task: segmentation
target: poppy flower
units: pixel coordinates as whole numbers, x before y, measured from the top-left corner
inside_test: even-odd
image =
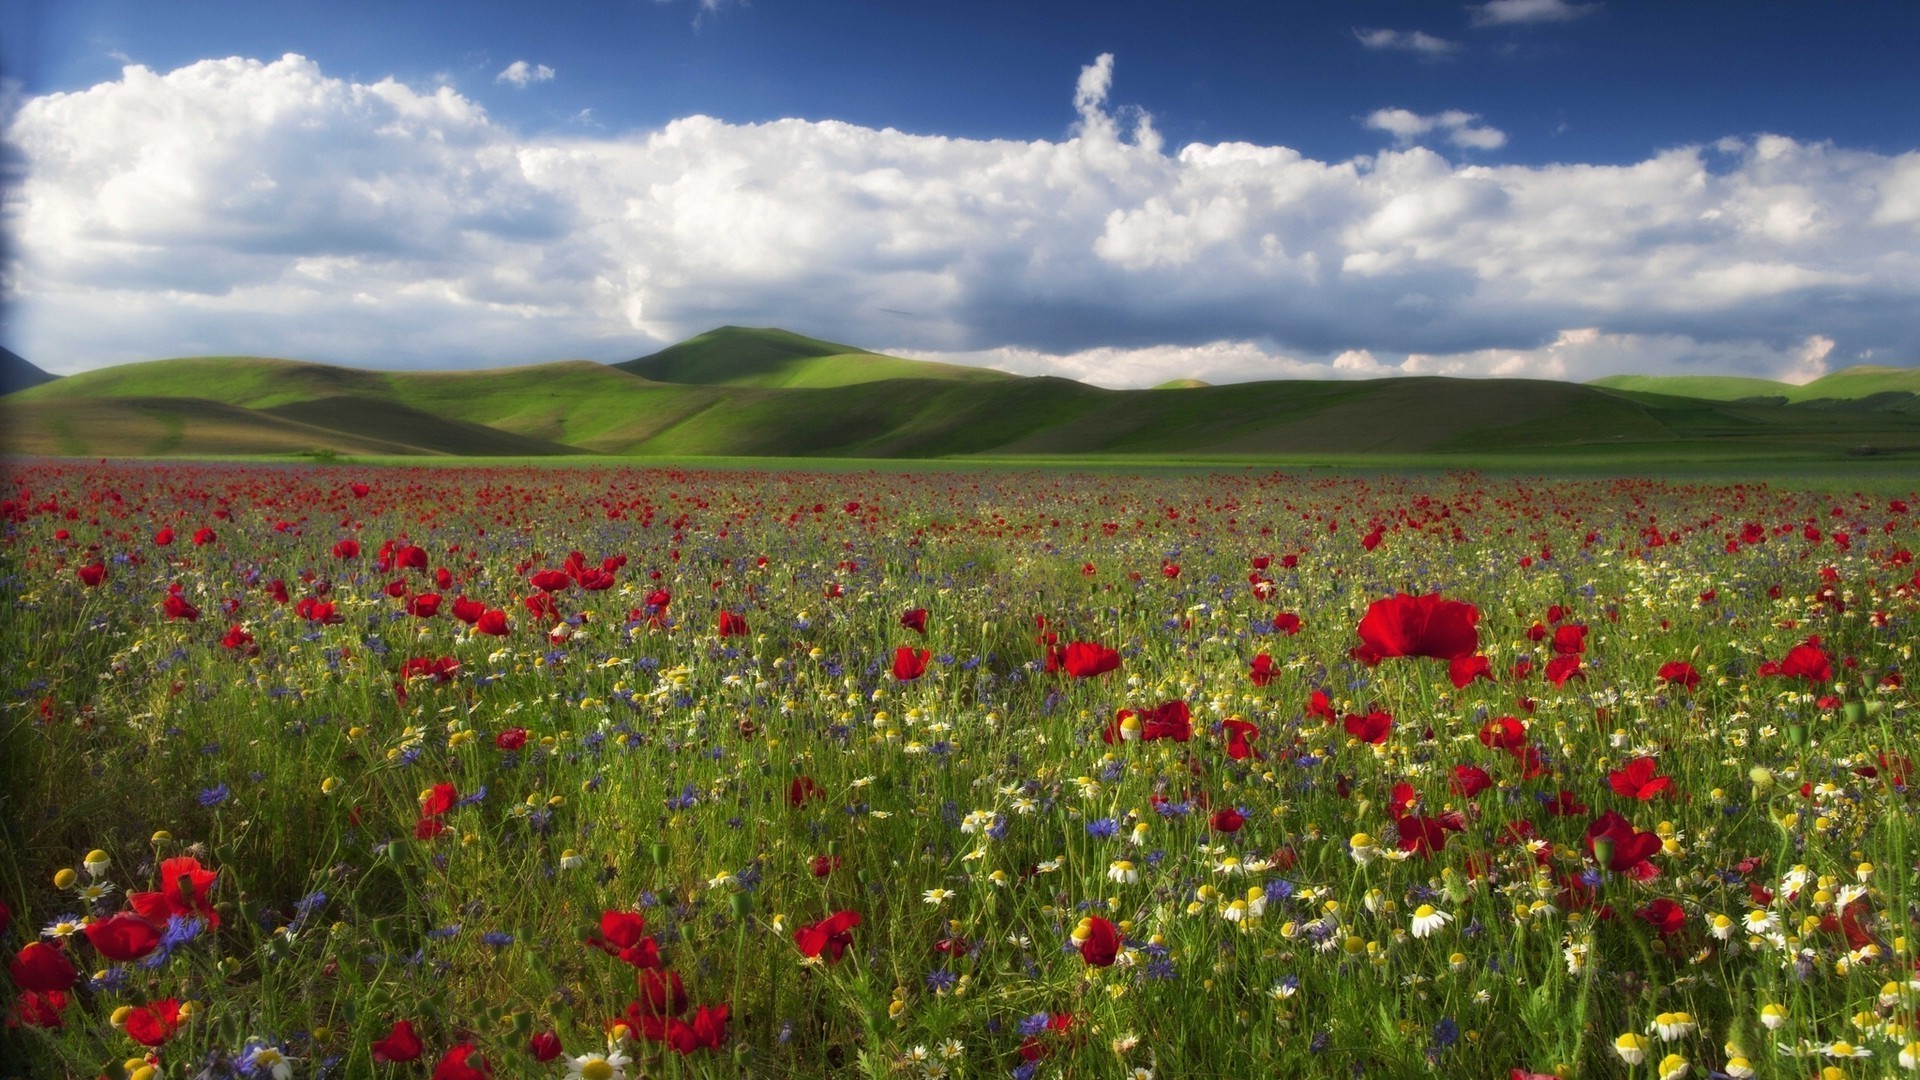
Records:
[[[1061,665],[1068,675],[1075,678],[1089,678],[1118,669],[1121,661],[1118,651],[1095,643],[1076,641],[1066,645]]]
[[[809,868],[812,875],[817,878],[823,878],[828,876],[845,861],[842,857],[835,855],[819,855],[812,858],[809,863]]]
[[[825,800],[826,791],[809,775],[799,775],[790,782],[787,794],[787,802],[790,807],[799,807],[809,800]]]
[[[1586,651],[1585,641],[1588,634],[1588,627],[1581,624],[1565,624],[1557,627],[1553,634],[1552,650],[1559,655],[1579,655]]]
[[[472,627],[486,610],[485,604],[461,595],[455,598],[450,609],[454,619]]]
[[[747,621],[741,616],[729,611],[723,611],[719,613],[717,624],[717,635],[722,638],[747,635],[749,631]]]
[[[1664,937],[1677,933],[1684,928],[1686,917],[1684,908],[1677,902],[1669,898],[1661,897],[1636,910],[1636,917],[1649,924]]]
[[[527,1050],[535,1060],[543,1063],[555,1060],[563,1051],[563,1046],[556,1032],[550,1030],[537,1033],[530,1037]]]
[[[528,730],[521,727],[513,727],[502,731],[496,734],[494,741],[496,748],[507,751],[518,750],[525,746],[528,739]]]
[[[829,964],[837,963],[852,942],[851,929],[861,923],[860,913],[849,910],[843,910],[813,924],[796,929],[793,937],[803,956],[809,958],[819,957],[823,952],[827,955]]]
[[[1227,752],[1230,759],[1237,760],[1253,759],[1258,760],[1263,756],[1250,744],[1260,736],[1259,728],[1250,722],[1237,718],[1229,718],[1222,723],[1227,739]]]
[[[1119,710],[1103,733],[1102,740],[1110,745],[1122,741],[1132,741],[1136,736],[1141,742],[1168,739],[1183,743],[1189,741],[1192,733],[1191,710],[1185,701],[1175,700],[1136,713],[1132,710]],[[1132,735],[1137,726],[1138,736]]]
[[[922,676],[926,671],[931,655],[929,650],[902,646],[896,649],[892,665],[892,672],[895,679],[901,681],[912,681]]]
[[[1305,710],[1307,716],[1319,718],[1331,724],[1336,718],[1336,714],[1332,706],[1330,696],[1323,690],[1313,690],[1310,695]]]
[[[1697,687],[1701,677],[1699,673],[1690,663],[1683,661],[1671,661],[1661,666],[1657,673],[1657,677],[1660,681],[1679,686],[1690,693]]]
[[[1265,652],[1256,655],[1250,664],[1250,679],[1255,686],[1266,686],[1272,679],[1277,671],[1271,656]]]
[[[586,943],[637,968],[646,969],[659,967],[658,946],[654,939],[645,935],[645,918],[637,912],[606,910],[602,914],[598,931],[587,935]]]
[[[1449,782],[1449,787],[1454,793],[1466,798],[1471,798],[1493,786],[1495,782],[1487,771],[1476,766],[1462,764],[1455,767],[1453,775]]]
[[[1555,687],[1559,687],[1572,678],[1585,679],[1581,657],[1578,653],[1558,655],[1550,661],[1545,670],[1546,677]]]
[[[925,635],[929,611],[923,608],[915,608],[907,611],[902,614],[899,621],[901,626]]]
[[[535,588],[547,593],[552,593],[566,590],[573,583],[571,578],[562,571],[549,569],[536,572],[529,577],[529,581]]]
[[[1483,655],[1474,655],[1449,661],[1449,678],[1455,689],[1463,689],[1476,680],[1494,681],[1488,658]]]
[[[1630,761],[1623,767],[1609,772],[1609,784],[1615,793],[1625,797],[1646,801],[1656,798],[1672,786],[1672,777],[1657,775],[1657,760],[1651,757],[1640,757]]]
[[[1087,964],[1098,967],[1108,967],[1114,963],[1122,945],[1122,940],[1115,925],[1103,918],[1094,916],[1083,920],[1075,934],[1081,955]]]
[[[78,981],[77,971],[59,945],[36,940],[23,947],[9,963],[8,972],[15,985],[21,990],[43,993],[64,992],[72,989]]]
[[[1370,665],[1382,659],[1397,657],[1421,657],[1452,661],[1474,655],[1480,648],[1477,626],[1481,614],[1474,604],[1444,598],[1437,593],[1418,596],[1402,593],[1373,602],[1356,629],[1362,644],[1352,651],[1355,658]]]
[[[332,550],[333,557],[339,560],[350,560],[358,558],[361,552],[360,544],[356,540],[350,539],[342,539],[334,544]]]
[[[163,860],[159,867],[160,891],[133,893],[128,896],[129,903],[138,914],[159,926],[173,916],[205,918],[210,929],[219,929],[221,917],[208,898],[219,872],[207,870],[193,856],[180,856]]]
[[[511,631],[504,609],[485,609],[474,622],[474,630],[478,633],[493,636],[505,636]]]
[[[163,611],[168,619],[183,619],[195,623],[201,614],[200,610],[177,591],[170,591],[163,602]]]
[[[1611,846],[1611,854],[1606,860],[1607,869],[1617,873],[1624,873],[1638,880],[1646,880],[1658,875],[1658,870],[1647,860],[1663,849],[1664,841],[1657,833],[1637,831],[1622,815],[1609,811],[1589,825],[1585,835],[1587,850],[1598,860],[1604,854],[1598,845],[1603,841]]]
[[[1298,634],[1302,627],[1302,621],[1299,615],[1291,612],[1280,612],[1274,616],[1272,626],[1274,630],[1293,637]]]
[[[682,980],[677,971],[669,971],[663,976],[658,970],[643,970],[639,976],[640,999],[635,1003],[641,1016],[676,1016],[686,1012],[689,1002]]]
[[[1444,849],[1448,833],[1464,831],[1466,823],[1464,818],[1456,813],[1448,813],[1433,817],[1410,815],[1396,819],[1396,829],[1399,834],[1399,848],[1404,851],[1419,853],[1427,856]]]
[[[1556,796],[1544,804],[1546,811],[1553,816],[1576,816],[1585,814],[1590,810],[1587,805],[1579,801],[1574,792],[1569,789],[1561,789]]]
[[[1227,833],[1234,833],[1240,830],[1246,822],[1247,818],[1235,808],[1230,807],[1215,812],[1210,816],[1209,823],[1212,831]]]
[[[1392,730],[1392,716],[1384,711],[1374,710],[1363,716],[1350,714],[1343,719],[1343,726],[1350,736],[1361,741],[1375,745],[1384,744]]]
[[[399,548],[394,552],[393,559],[395,567],[403,569],[414,569],[423,570],[427,569],[429,562],[428,555],[424,549],[416,545],[406,545]]]
[[[1831,657],[1823,650],[1821,639],[1814,635],[1801,644],[1793,647],[1781,661],[1766,661],[1759,667],[1759,674],[1766,676],[1778,676],[1788,678],[1803,678],[1815,683],[1827,683],[1833,680]]]
[[[439,594],[427,593],[414,595],[407,601],[406,608],[408,613],[418,618],[432,618],[438,613],[442,598]]]
[[[139,1043],[148,1047],[158,1047],[164,1044],[180,1027],[180,1002],[174,998],[168,998],[163,1000],[133,1007],[124,1018],[124,1029],[130,1037]]]
[[[161,930],[146,919],[134,914],[119,913],[107,918],[90,923],[82,929],[91,944],[104,956],[116,961],[127,962],[140,959],[152,953],[161,941]]]
[[[726,1040],[730,1006],[724,1003],[714,1006],[701,1006],[690,1023],[674,1020],[669,1024],[666,1041],[676,1052],[686,1055],[703,1048],[719,1049]]]
[[[163,527],[154,534],[152,538],[154,544],[158,546],[170,546],[173,542],[175,538],[175,534],[171,528]]]
[[[78,579],[85,586],[90,588],[97,587],[104,582],[107,576],[107,569],[104,563],[96,561],[92,563],[78,567],[75,572]]]
[[[432,1074],[432,1080],[489,1080],[493,1074],[491,1067],[472,1044],[460,1044],[448,1049],[437,1063]]]
[[[401,1063],[413,1061],[423,1053],[423,1044],[414,1031],[410,1020],[396,1020],[387,1036],[370,1043],[374,1063]]]
[[[434,786],[422,801],[420,811],[423,816],[432,817],[439,817],[447,813],[457,805],[458,795],[455,785],[448,783],[441,783]]]

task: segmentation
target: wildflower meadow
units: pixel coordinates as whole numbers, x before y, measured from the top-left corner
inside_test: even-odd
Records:
[[[20,461],[0,491],[5,851],[0,927],[7,963],[0,1075],[115,1078],[834,1077],[1883,1077],[1920,1067],[1912,663],[1920,601],[1920,497],[1899,487],[1298,472],[1256,468],[1155,472],[311,466]]]

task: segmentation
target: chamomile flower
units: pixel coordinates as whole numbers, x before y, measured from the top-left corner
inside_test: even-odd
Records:
[[[1785,1007],[1777,1003],[1770,1003],[1765,1005],[1760,1009],[1759,1018],[1761,1024],[1769,1030],[1777,1030],[1784,1026],[1788,1018],[1788,1013]]]
[[[1357,832],[1349,839],[1349,853],[1353,860],[1361,865],[1365,865],[1373,860],[1380,853],[1374,838],[1367,832]]]
[[[956,894],[951,890],[942,888],[927,889],[923,894],[923,901],[930,906],[939,906]]]
[[[1680,1080],[1689,1074],[1690,1065],[1686,1058],[1677,1053],[1667,1055],[1658,1065],[1658,1074],[1659,1080]]]
[[[1414,911],[1411,922],[1411,933],[1416,938],[1425,938],[1441,929],[1454,918],[1450,913],[1441,911],[1428,904],[1421,904]]]
[[[624,1080],[627,1075],[625,1069],[632,1059],[617,1049],[606,1053],[590,1053],[569,1059],[567,1076],[568,1080]]]
[[[1645,1061],[1648,1043],[1645,1037],[1633,1032],[1620,1034],[1613,1042],[1613,1048],[1622,1061],[1631,1066],[1637,1066]]]
[[[1671,1042],[1688,1037],[1697,1030],[1697,1024],[1688,1012],[1663,1012],[1656,1016],[1650,1029],[1657,1034],[1662,1041]]]
[[[1124,859],[1113,860],[1110,865],[1108,873],[1109,879],[1116,883],[1125,884],[1137,883],[1139,879],[1139,874],[1135,865],[1132,861]]]

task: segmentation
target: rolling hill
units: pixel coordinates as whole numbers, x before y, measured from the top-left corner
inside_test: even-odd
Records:
[[[6,451],[66,455],[350,454],[508,456],[545,455],[859,457],[1296,457],[1359,460],[1437,455],[1442,460],[1562,458],[1832,457],[1862,454],[1920,456],[1920,414],[1886,406],[1913,371],[1837,372],[1828,390],[1862,395],[1789,404],[1773,393],[1724,398],[1656,392],[1663,380],[1595,385],[1533,380],[1415,377],[1360,381],[1275,381],[1212,387],[1190,379],[1152,390],[1115,391],[1057,378],[1025,378],[890,357],[781,331],[722,328],[648,357],[615,366],[579,361],[457,372],[375,371],[260,357],[195,357],[122,365],[48,382],[0,398]]]
[[[1899,404],[1889,395],[1920,395],[1920,369],[1859,365],[1836,371],[1805,384],[1793,384],[1764,379],[1724,376],[1655,376],[1623,375],[1606,377],[1586,384],[1607,389],[1639,391],[1726,401],[1774,397],[1794,404],[1861,402],[1871,399],[1881,408]]]

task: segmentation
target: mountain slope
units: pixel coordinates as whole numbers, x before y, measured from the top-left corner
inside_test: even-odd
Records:
[[[910,378],[968,381],[999,381],[1017,378],[997,371],[894,357],[777,329],[722,326],[656,353],[612,366],[654,381],[690,385],[725,385],[776,388],[816,388],[844,386],[889,379]]]
[[[0,396],[53,381],[58,377],[42,370],[10,350],[0,346]]]

